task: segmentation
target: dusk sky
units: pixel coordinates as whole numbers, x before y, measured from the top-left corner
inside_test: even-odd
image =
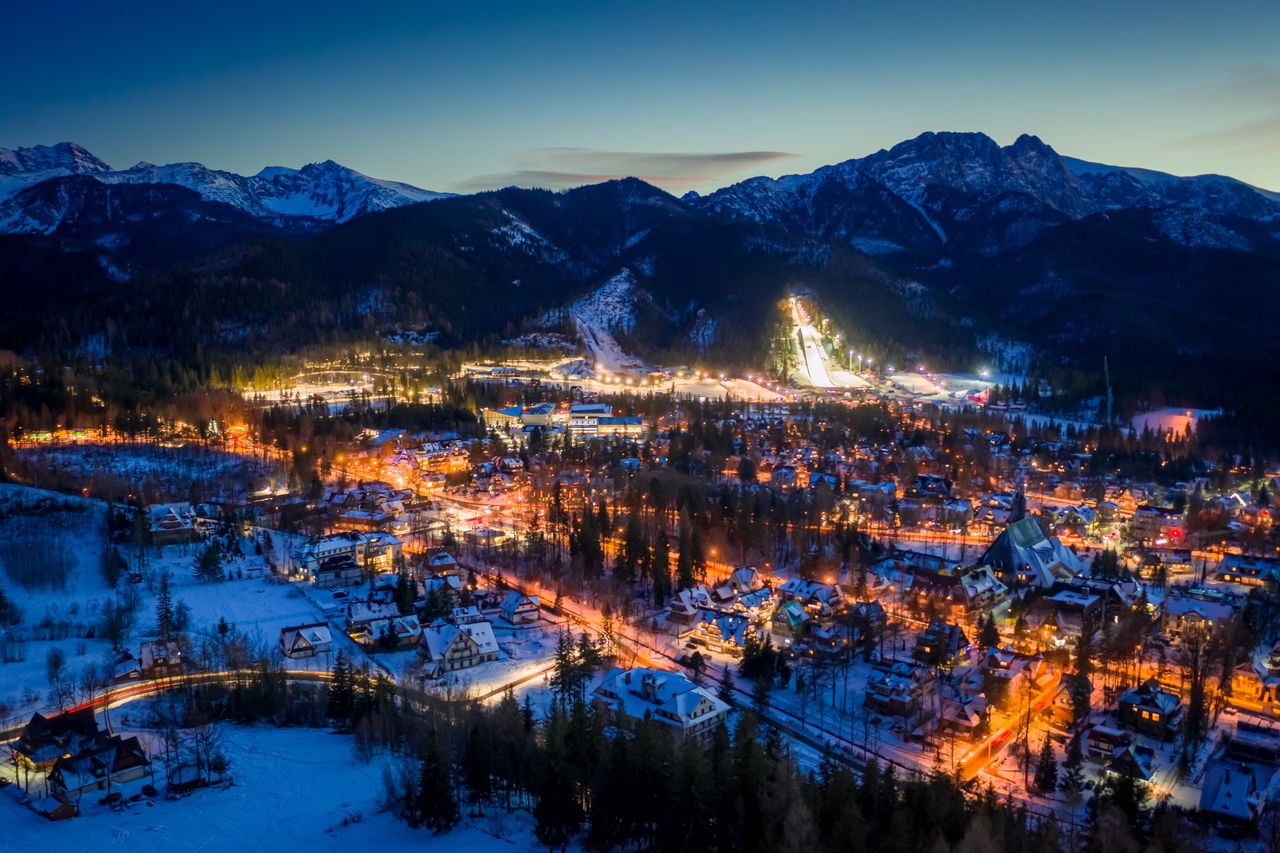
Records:
[[[1064,154],[1121,165],[1136,165],[1183,174],[1217,172],[1280,191],[1280,5],[1275,0],[1079,2],[1049,12],[1044,4],[929,1],[914,4],[732,3],[501,2],[436,4],[340,3],[270,4],[228,0],[201,10],[179,3],[12,3],[5,13],[5,95],[0,101],[0,148],[75,140],[119,169],[139,162],[194,161],[239,172],[332,159],[369,174],[438,190],[467,191],[513,183],[559,187],[634,173],[676,192],[711,189],[751,175],[796,172],[870,153],[927,130],[982,130],[1006,145],[1022,132],[1033,132]]]

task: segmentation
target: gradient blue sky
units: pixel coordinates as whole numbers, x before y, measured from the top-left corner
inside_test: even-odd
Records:
[[[14,3],[5,11],[0,147],[76,140],[119,169],[141,160],[159,163],[190,160],[249,174],[268,164],[296,165],[329,158],[372,175],[454,192],[515,182],[560,185],[637,171],[674,191],[711,188],[751,175],[796,172],[872,152],[927,130],[982,130],[1005,145],[1023,131],[1035,133],[1066,155],[1187,174],[1217,172],[1280,190],[1280,4],[1276,0],[1077,2],[1049,10],[1045,4],[920,0],[916,3],[710,2],[334,3],[100,2]]]

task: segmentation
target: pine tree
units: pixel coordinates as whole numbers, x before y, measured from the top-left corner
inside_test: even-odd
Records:
[[[677,592],[692,588],[695,584],[694,569],[691,544],[692,533],[688,526],[682,522],[680,534],[676,571],[675,588]]]
[[[717,695],[721,700],[728,704],[732,703],[735,688],[735,684],[730,667],[727,663],[723,668],[719,683],[718,681]]]
[[[436,833],[448,832],[460,819],[459,805],[455,796],[452,780],[452,768],[441,747],[437,736],[433,730],[426,754],[423,760],[417,794],[417,812],[422,824]]]
[[[156,608],[157,620],[157,631],[161,640],[168,641],[174,631],[175,617],[169,583],[169,575],[166,573],[161,576]]]
[[[661,607],[665,605],[671,594],[670,555],[670,546],[668,537],[665,531],[658,531],[652,554],[653,598],[655,607]]]
[[[416,600],[416,588],[406,571],[401,571],[398,576],[395,594],[395,599],[398,611],[402,615],[408,615],[413,613]]]
[[[344,725],[351,723],[354,705],[353,684],[353,674],[344,652],[339,651],[336,658],[330,683],[326,715],[331,719]]]
[[[980,639],[979,640],[980,646],[984,649],[989,649],[998,647],[1000,643],[1000,638],[994,615],[991,615],[986,618],[979,632]]]
[[[1056,790],[1057,784],[1058,768],[1050,738],[1045,736],[1035,769],[1034,782],[1035,788],[1040,792],[1046,794]]]
[[[1081,743],[1081,737],[1078,735],[1072,738],[1068,746],[1064,768],[1064,773],[1059,787],[1067,797],[1069,802],[1083,791],[1084,786],[1083,763],[1083,757]]]
[[[532,811],[535,821],[534,833],[539,842],[552,850],[564,850],[582,825],[583,818],[582,809],[574,794],[574,784],[567,767],[556,756],[547,756],[547,764],[537,787],[537,801]]]

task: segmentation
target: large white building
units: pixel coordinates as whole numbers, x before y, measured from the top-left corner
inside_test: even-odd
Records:
[[[681,674],[648,668],[623,669],[615,667],[592,692],[592,699],[600,709],[618,718],[627,718],[633,721],[643,719],[647,713],[651,718],[673,729],[680,738],[705,739],[727,716],[730,707],[710,691],[697,685]]]
[[[400,539],[390,533],[349,531],[316,538],[309,541],[294,551],[292,557],[296,570],[309,576],[313,577],[320,566],[331,560],[347,558],[372,574],[396,570],[403,560],[403,544]]]

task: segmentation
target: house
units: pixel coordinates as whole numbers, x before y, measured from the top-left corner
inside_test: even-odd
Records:
[[[281,630],[279,639],[281,650],[285,657],[292,659],[310,658],[330,652],[332,648],[332,636],[329,626],[325,623],[314,623],[305,625],[286,627]]]
[[[967,657],[969,650],[969,639],[958,625],[951,624],[936,618],[918,635],[913,651],[913,659],[925,665],[948,669],[962,662]]]
[[[1237,554],[1225,554],[1215,572],[1216,579],[1226,582],[1253,585],[1261,585],[1269,582],[1274,583],[1280,580],[1280,560]]]
[[[1046,589],[1052,587],[1056,581],[1069,580],[1075,575],[1085,573],[1085,566],[1074,553],[1057,539],[1047,536],[1034,517],[1024,517],[1009,523],[979,560],[977,565],[990,567],[998,579],[1008,586],[1032,587]]]
[[[425,565],[428,573],[438,576],[455,574],[459,573],[459,565],[453,555],[444,550],[436,550],[428,554],[425,561]]]
[[[154,781],[151,764],[138,738],[101,733],[92,746],[75,754],[64,755],[58,758],[48,776],[48,787],[51,795],[78,802],[84,795],[101,792],[104,797],[117,788],[143,778]]]
[[[780,638],[783,645],[788,645],[804,636],[810,623],[810,617],[808,613],[798,600],[791,599],[779,603],[773,612],[770,622],[770,633],[774,636]]]
[[[56,760],[66,754],[75,754],[91,746],[98,734],[98,728],[92,709],[84,708],[47,717],[35,712],[20,735],[16,746],[13,751],[14,760],[28,770],[46,773],[51,770]]]
[[[680,639],[706,648],[711,651],[738,656],[742,655],[747,641],[756,636],[755,625],[745,616],[740,614],[720,612],[712,610],[701,610],[691,627],[680,635]]]
[[[350,602],[346,608],[346,626],[348,633],[357,632],[370,622],[394,618],[399,615],[399,608],[394,602],[388,601],[366,600]]]
[[[155,504],[147,507],[147,516],[149,533],[152,543],[158,546],[189,543],[195,541],[199,536],[196,524],[196,516],[190,502]]]
[[[375,530],[358,531],[351,530],[313,539],[292,552],[292,560],[297,569],[316,578],[316,585],[320,587],[319,570],[331,560],[347,560],[372,573],[396,570],[403,562],[403,542],[391,533]]]
[[[353,641],[366,648],[380,647],[387,650],[411,648],[418,644],[423,634],[423,630],[416,615],[397,616],[375,619],[362,622],[348,632]]]
[[[939,725],[942,730],[962,739],[971,741],[986,733],[990,715],[989,703],[984,696],[953,694],[944,697],[941,703]]]
[[[842,608],[845,603],[845,595],[838,583],[820,583],[792,577],[778,587],[778,594],[782,600],[791,599],[824,612],[833,612]]]
[[[421,632],[420,650],[429,663],[433,664],[440,674],[467,668],[496,659],[499,648],[490,623],[486,621],[468,623],[458,627],[442,619],[438,619]]]
[[[1091,592],[1068,587],[1059,589],[1051,595],[1039,597],[1033,601],[1026,615],[1026,622],[1033,631],[1038,631],[1042,640],[1052,640],[1060,646],[1079,638],[1086,625],[1098,627],[1102,612],[1102,598]]]
[[[1135,778],[1148,783],[1153,780],[1156,769],[1156,754],[1153,749],[1130,742],[1114,749],[1104,765],[1104,776],[1112,775],[1119,776],[1131,775]]]
[[[698,586],[678,591],[672,598],[669,607],[668,620],[676,624],[691,625],[697,617],[699,609],[711,606],[709,593],[704,586]]]
[[[1220,590],[1192,587],[1172,590],[1162,605],[1162,631],[1172,637],[1179,637],[1190,628],[1213,632],[1226,627],[1236,614],[1238,599]]]
[[[485,621],[484,617],[477,606],[473,605],[467,606],[459,606],[451,608],[448,620],[456,625],[470,624],[476,622]]]
[[[540,618],[540,604],[537,596],[530,596],[514,591],[509,591],[504,598],[500,606],[500,610],[504,619],[513,625],[524,625],[538,622]]]
[[[312,571],[311,575],[313,584],[318,588],[323,589],[352,586],[360,583],[364,575],[363,571],[353,558],[344,555],[328,558],[319,563]]]
[[[1265,778],[1259,786],[1256,769],[1245,765],[1238,765],[1228,761],[1211,761],[1205,769],[1201,787],[1201,795],[1198,806],[1200,812],[1214,819],[1219,824],[1247,829],[1255,825],[1264,805]]]
[[[1049,667],[1042,655],[1026,655],[1009,648],[991,650],[981,663],[983,691],[992,702],[1003,707],[1014,708],[1027,687],[1036,687],[1049,672]]]
[[[647,717],[672,729],[680,740],[705,740],[727,717],[730,708],[711,691],[695,684],[682,674],[647,668],[624,669],[615,667],[592,692],[591,697],[597,708],[617,722],[624,720],[633,722]]]
[[[1142,684],[1123,693],[1119,699],[1118,716],[1121,723],[1141,733],[1163,740],[1169,739],[1180,729],[1183,707],[1178,696],[1163,689],[1153,677]]]
[[[734,569],[729,580],[730,587],[739,595],[760,591],[765,585],[759,571],[754,567],[739,567]]]
[[[183,657],[179,643],[173,640],[154,640],[141,642],[138,659],[138,666],[141,677],[156,679],[181,675],[184,669]]]
[[[48,717],[35,713],[22,730],[12,754],[15,764],[30,772],[46,773],[47,792],[56,802],[45,803],[47,809],[40,812],[53,819],[71,816],[62,804],[77,802],[85,793],[102,791],[104,796],[119,786],[151,776],[151,765],[141,744],[136,737],[122,737],[99,730],[92,709],[85,708]]]
[[[928,668],[901,662],[877,665],[867,680],[863,704],[873,711],[892,716],[913,717],[919,714],[936,690],[937,680]]]
[[[1088,729],[1086,736],[1086,754],[1093,760],[1100,763],[1109,762],[1117,750],[1127,748],[1132,742],[1132,734],[1127,731],[1110,726],[1099,724]]]

